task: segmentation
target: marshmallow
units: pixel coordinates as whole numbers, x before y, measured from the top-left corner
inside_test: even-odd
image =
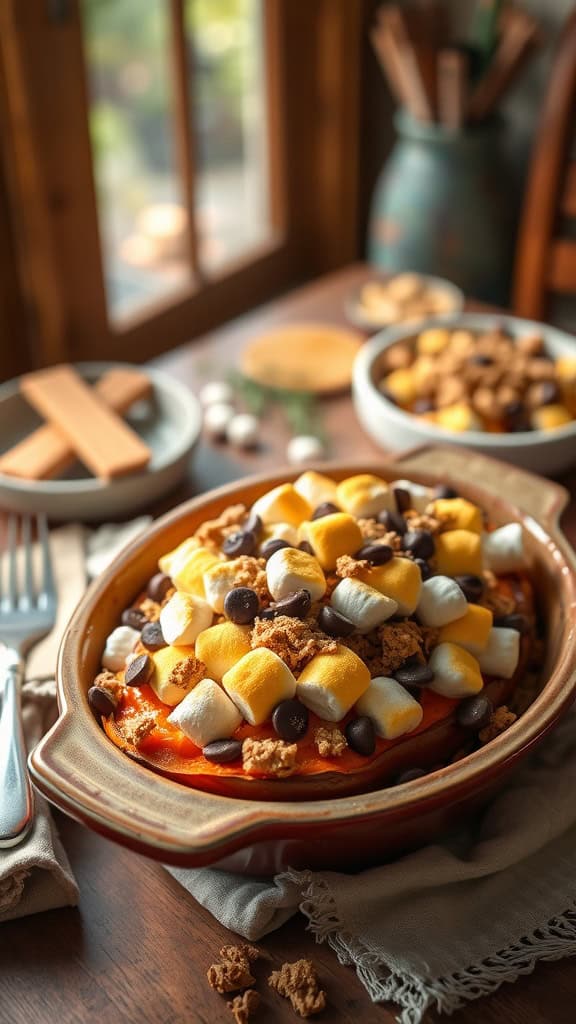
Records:
[[[417,565],[410,559],[395,556],[391,561],[381,566],[377,566],[363,572],[361,576],[362,581],[373,587],[386,596],[396,601],[398,614],[402,616],[407,616],[413,614],[419,602],[422,585],[421,573]]]
[[[368,633],[396,613],[398,606],[396,601],[384,595],[377,590],[358,579],[350,578],[344,578],[337,585],[331,595],[331,605],[354,624],[360,633]]]
[[[136,630],[128,626],[119,626],[113,630],[111,634],[107,637],[104,652],[102,658],[102,666],[112,672],[117,672],[125,668],[126,660],[140,639],[140,633]]]
[[[337,486],[335,481],[324,475],[312,470],[307,470],[298,477],[294,484],[294,488],[308,503],[313,510],[321,504],[327,502],[336,503],[336,496]]]
[[[273,709],[280,701],[294,697],[296,689],[296,680],[287,665],[273,652],[265,648],[258,648],[247,653],[230,669],[223,676],[222,685],[245,719],[252,725],[260,725],[270,717]]]
[[[490,610],[482,606],[474,604],[469,604],[466,613],[460,618],[448,624],[441,626],[439,640],[441,642],[450,642],[462,647],[478,657],[485,648],[488,642],[494,616]]]
[[[220,614],[224,613],[224,602],[227,595],[235,586],[235,581],[238,575],[240,559],[235,559],[228,561],[219,561],[203,574],[203,582],[206,601],[216,613]]]
[[[272,539],[278,539],[285,540],[290,545],[296,547],[299,542],[299,529],[290,523],[279,522],[264,527],[262,533],[262,543]]]
[[[154,665],[154,671],[150,680],[149,684],[159,699],[164,703],[170,706],[174,706],[181,702],[185,696],[200,680],[205,673],[201,662],[196,663],[197,672],[192,673],[185,683],[179,671],[179,667],[188,659],[195,660],[193,646],[168,646],[157,651],[150,655]]]
[[[232,387],[226,381],[212,381],[204,385],[199,392],[199,398],[202,405],[207,406],[215,404],[231,404],[234,399],[234,395]]]
[[[323,569],[328,570],[335,568],[338,557],[345,555],[351,555],[361,547],[363,542],[362,534],[355,517],[347,513],[334,513],[309,522],[303,523],[300,529],[302,537],[310,543],[319,562]]]
[[[234,704],[218,684],[210,678],[204,678],[196,686],[180,703],[168,717],[168,721],[175,725],[197,746],[201,748],[215,740],[229,738],[242,722],[242,716]]]
[[[431,577],[422,584],[420,599],[416,612],[417,616],[424,625],[434,627],[441,627],[458,619],[465,615],[468,607],[468,602],[462,590],[455,581],[445,575],[437,575]]]
[[[269,558],[266,566],[267,582],[269,592],[276,601],[297,590],[304,589],[309,590],[312,602],[318,600],[324,595],[326,588],[326,581],[321,568],[316,558],[306,552],[291,548],[283,548],[276,552]]]
[[[481,575],[483,566],[481,537],[476,533],[466,530],[457,529],[445,532],[435,537],[435,555],[437,568],[440,573],[447,576],[466,575],[466,574]]]
[[[303,704],[322,719],[333,722],[340,721],[368,688],[370,681],[370,674],[366,665],[354,652],[342,645],[338,645],[336,654],[318,654],[308,663],[298,678],[297,687],[297,695]]]
[[[517,630],[501,627],[495,627],[490,630],[488,642],[485,648],[479,655],[480,668],[486,675],[509,679],[513,676],[518,665],[520,653],[520,635]]]
[[[409,494],[410,500],[410,508],[422,514],[433,499],[434,495],[432,488],[421,485],[411,481],[401,479],[393,481],[390,486],[393,488],[398,488],[404,490]]]
[[[312,508],[302,496],[289,482],[278,486],[260,497],[252,506],[253,513],[259,516],[262,522],[266,524],[277,522],[287,522],[294,526],[298,526],[303,521],[310,518]]]
[[[224,674],[250,650],[250,637],[251,627],[238,625],[231,622],[227,622],[208,627],[198,635],[195,646],[195,655],[205,664],[207,674],[211,677],[220,682]]]
[[[208,548],[202,546],[193,548],[186,553],[179,556],[173,561],[171,575],[174,585],[178,590],[202,598],[206,597],[203,578],[205,572],[210,568],[220,563],[221,558]]]
[[[159,560],[159,569],[164,573],[171,576],[173,567],[178,563],[184,562],[190,553],[201,546],[196,537],[189,537],[174,549],[162,556]]]
[[[480,534],[483,529],[483,521],[481,509],[471,502],[463,498],[455,498],[451,499],[437,499],[431,503],[431,514],[441,519],[449,518],[450,529],[459,529],[468,530]]]
[[[249,449],[256,446],[260,435],[260,423],[257,417],[250,413],[238,413],[232,418],[228,424],[226,432],[226,438],[228,442],[237,447]]]
[[[318,437],[311,435],[297,435],[290,439],[286,449],[286,455],[288,463],[296,465],[316,460],[321,459],[325,453],[324,445]]]
[[[337,485],[337,504],[345,511],[355,516],[362,517],[376,516],[380,511],[387,509],[391,511],[395,509],[395,500],[387,482],[376,476],[369,474],[360,474],[346,479]]]
[[[461,698],[479,693],[483,686],[483,681],[478,660],[466,650],[456,644],[444,642],[438,645],[433,651],[429,661],[429,667],[434,673],[434,680],[429,687],[433,691],[449,698]]]
[[[524,534],[521,524],[512,522],[483,536],[483,554],[486,568],[497,574],[518,571],[526,566],[526,556],[524,546]]]
[[[206,431],[210,436],[216,439],[224,439],[228,428],[235,415],[235,409],[233,405],[223,402],[208,405],[204,410],[203,419],[203,424]]]
[[[385,677],[376,677],[371,680],[368,688],[356,704],[356,710],[359,715],[366,716],[371,719],[377,734],[384,739],[391,740],[414,731],[421,723],[423,716],[423,708],[396,679]]]
[[[211,626],[213,617],[212,609],[204,600],[195,596],[176,591],[162,609],[160,615],[160,624],[164,638],[168,644],[184,646],[193,644],[200,632]]]

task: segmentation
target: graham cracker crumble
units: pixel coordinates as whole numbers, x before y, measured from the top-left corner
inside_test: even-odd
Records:
[[[344,735],[337,727],[331,728],[319,727],[314,734],[314,741],[320,757],[337,757],[342,755],[348,745]]]
[[[243,767],[247,774],[272,775],[280,778],[289,776],[294,771],[297,753],[297,745],[280,740],[266,739],[260,740],[248,738],[244,740],[242,749]]]
[[[146,596],[138,606],[138,610],[143,613],[148,622],[155,622],[159,620],[160,616],[161,608],[160,604],[147,597]],[[174,592],[174,588],[172,588],[172,592]]]
[[[189,656],[176,664],[169,674],[167,681],[170,685],[174,685],[183,689],[188,689],[190,683],[196,683],[206,676],[206,665],[194,656]]]
[[[448,529],[443,520],[435,515],[428,511],[423,514],[418,513],[414,510],[408,510],[404,515],[410,530],[425,530],[434,535],[440,533],[444,529]]]
[[[260,1004],[261,998],[258,992],[254,989],[247,989],[243,994],[234,997],[232,1001],[228,1001],[226,1005],[231,1011],[236,1024],[246,1024],[249,1019],[256,1011]]]
[[[249,987],[254,983],[255,979],[250,972],[248,961],[244,960],[240,962],[228,961],[212,964],[207,971],[207,978],[210,986],[221,994],[232,992]]]
[[[200,525],[194,534],[202,546],[215,547],[219,548],[227,535],[243,521],[247,513],[245,504],[237,504],[225,508],[217,518],[206,521]]]
[[[503,592],[501,584],[495,574],[489,570],[484,570],[483,575],[485,586],[485,590],[483,598],[481,602],[484,606],[491,610],[495,616],[507,615],[513,613],[517,608],[517,602],[512,594]]]
[[[276,991],[279,995],[289,999],[295,1012],[303,1018],[307,1018],[322,1011],[326,1005],[326,994],[320,987],[314,966],[308,959],[302,959],[292,963],[284,963],[279,971],[272,972],[268,980],[270,987]]]
[[[357,522],[363,537],[364,541],[381,541],[389,545],[396,551],[401,549],[401,536],[394,531],[388,531],[385,525],[380,523],[376,519],[363,518],[359,518]]]
[[[98,687],[103,690],[117,703],[120,699],[124,691],[124,685],[119,681],[114,673],[108,670],[102,670],[95,678],[92,685]]]
[[[407,658],[415,656],[423,663],[427,660],[427,656],[438,641],[438,630],[422,626],[415,622],[407,620],[402,622],[388,622],[380,626],[377,631],[362,635],[354,634],[348,637],[341,638],[340,642],[354,651],[367,665],[372,677],[380,675],[391,675]]]
[[[254,590],[258,596],[261,604],[266,605],[270,603],[270,595],[268,589],[266,571],[265,567],[266,563],[265,559],[244,555],[234,560],[237,566],[234,582],[234,587],[248,587]]]
[[[292,671],[300,670],[317,654],[336,654],[338,647],[337,641],[323,633],[312,619],[304,621],[293,617],[281,615],[272,620],[256,619],[250,635],[251,649],[265,647],[279,656]]]
[[[503,705],[495,710],[492,715],[489,724],[478,733],[479,739],[482,744],[486,744],[510,727],[517,719],[517,715],[513,712],[509,710],[507,706]]]
[[[129,718],[124,718],[122,722],[120,731],[128,743],[137,746],[152,732],[156,725],[155,717],[153,713],[149,712],[140,712]]]
[[[370,561],[363,559],[357,559],[349,555],[338,556],[336,567],[336,573],[341,578],[351,578],[358,577],[371,568]]]

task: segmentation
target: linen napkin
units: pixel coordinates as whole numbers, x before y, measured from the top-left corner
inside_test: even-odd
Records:
[[[78,891],[66,854],[60,842],[47,802],[36,790],[34,796],[35,817],[32,829],[22,843],[12,848],[0,850],[0,922],[54,908],[78,903]],[[84,552],[84,537],[82,527],[66,526],[51,532],[51,544],[55,583],[58,595],[57,621],[54,630],[31,651],[26,667],[26,680],[22,689],[22,706],[24,730],[28,751],[32,748],[57,717],[56,694],[54,675],[59,641],[66,624],[85,589]]]

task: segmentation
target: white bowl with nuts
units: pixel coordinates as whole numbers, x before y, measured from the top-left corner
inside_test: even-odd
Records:
[[[397,451],[428,442],[462,445],[550,476],[576,464],[576,338],[556,328],[512,316],[483,313],[461,313],[457,318],[446,316],[433,318],[415,328],[404,325],[381,332],[364,345],[355,362],[353,377],[353,398],[359,421],[370,436],[384,448]]]

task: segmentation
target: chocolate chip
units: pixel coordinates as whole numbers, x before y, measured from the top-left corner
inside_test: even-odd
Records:
[[[311,596],[309,591],[304,589],[300,589],[289,594],[277,601],[272,607],[273,617],[283,615],[291,617],[305,618],[310,611],[311,603]]]
[[[222,545],[222,551],[228,556],[233,558],[244,555],[251,555],[255,549],[256,545],[256,537],[253,531],[249,530],[241,530],[229,535],[224,541]]]
[[[282,549],[293,546],[284,540],[279,538],[275,538],[267,541],[260,547],[260,554],[264,559],[268,560],[273,554]]]
[[[253,511],[251,511],[243,524],[242,530],[254,533],[255,537],[258,539],[263,531],[263,524],[260,516]]]
[[[434,674],[428,665],[422,664],[413,664],[405,663],[393,673],[394,678],[403,685],[408,686],[416,686],[416,687],[429,685],[434,679]]]
[[[140,632],[148,620],[144,613],[139,608],[128,608],[123,611],[121,618],[122,624],[130,627]]]
[[[149,580],[147,588],[147,594],[150,599],[160,604],[162,603],[169,589],[173,586],[171,578],[163,572],[159,572]]]
[[[345,728],[345,734],[348,744],[352,750],[363,756],[371,756],[374,752],[376,748],[376,736],[374,727],[371,719],[366,716],[361,716],[348,722]]]
[[[402,537],[402,548],[407,551],[410,551],[415,557],[425,560],[431,557],[434,553],[435,549],[433,536],[429,531],[425,530],[409,531]]]
[[[322,502],[313,512],[311,518],[313,521],[323,517],[340,512],[340,508],[332,502]]]
[[[378,522],[385,526],[388,531],[395,532],[401,536],[405,534],[407,528],[406,523],[402,515],[398,512],[383,510],[378,515]]]
[[[331,607],[327,605],[321,609],[318,618],[318,623],[321,629],[327,634],[334,637],[341,637],[348,636],[354,632],[355,628],[354,623]]]
[[[393,491],[396,501],[398,513],[402,513],[408,510],[411,506],[411,497],[409,491],[400,487],[393,487]]]
[[[272,715],[272,723],[276,732],[282,739],[292,742],[296,741],[304,736],[308,730],[309,716],[308,709],[296,699],[287,699],[276,706]]]
[[[412,412],[417,415],[422,415],[435,410],[435,403],[431,398],[423,397],[415,400],[415,401],[412,407]]]
[[[521,614],[511,613],[511,614],[495,617],[493,624],[495,627],[502,628],[507,628],[517,630],[520,634],[525,635],[529,630],[530,626],[527,618]]]
[[[493,364],[493,358],[487,355],[478,353],[470,357],[469,361],[472,365],[483,366],[489,366]]]
[[[156,622],[149,622],[143,627],[141,635],[141,642],[148,650],[155,651],[167,646],[160,624],[157,620]]]
[[[424,777],[427,773],[424,769],[415,767],[417,768],[408,769],[399,775],[395,781],[396,786]]]
[[[367,560],[373,565],[382,565],[388,562],[393,558],[394,554],[393,548],[386,544],[372,543],[364,544],[354,556],[357,560]]]
[[[437,484],[434,489],[434,497],[438,499],[454,499],[459,497],[458,492],[451,486],[444,484]]]
[[[420,570],[421,577],[423,581],[424,581],[430,578],[432,574],[432,570],[428,562],[417,557],[414,561]]]
[[[202,749],[203,756],[209,761],[218,764],[223,763],[227,763],[238,760],[242,757],[242,741],[231,739],[214,740]]]
[[[311,555],[314,555],[314,550],[309,542],[304,540],[299,543],[298,548],[300,550]]]
[[[92,686],[88,691],[87,697],[89,705],[92,711],[99,716],[103,715],[107,717],[114,713],[116,706],[116,702],[109,692],[100,686]]]
[[[482,578],[475,575],[468,574],[455,576],[454,580],[463,592],[468,602],[476,603],[480,600],[484,592],[484,582]]]
[[[234,623],[242,625],[252,622],[259,612],[260,604],[257,594],[251,588],[245,587],[236,587],[229,591],[226,596],[224,602],[224,612],[228,619]]]
[[[493,703],[484,695],[481,694],[466,698],[460,701],[456,709],[456,720],[458,725],[468,730],[478,731],[488,725],[493,711]]]
[[[140,686],[146,684],[149,680],[152,673],[153,664],[148,654],[141,654],[132,661],[126,668],[124,674],[124,682],[129,686]]]

